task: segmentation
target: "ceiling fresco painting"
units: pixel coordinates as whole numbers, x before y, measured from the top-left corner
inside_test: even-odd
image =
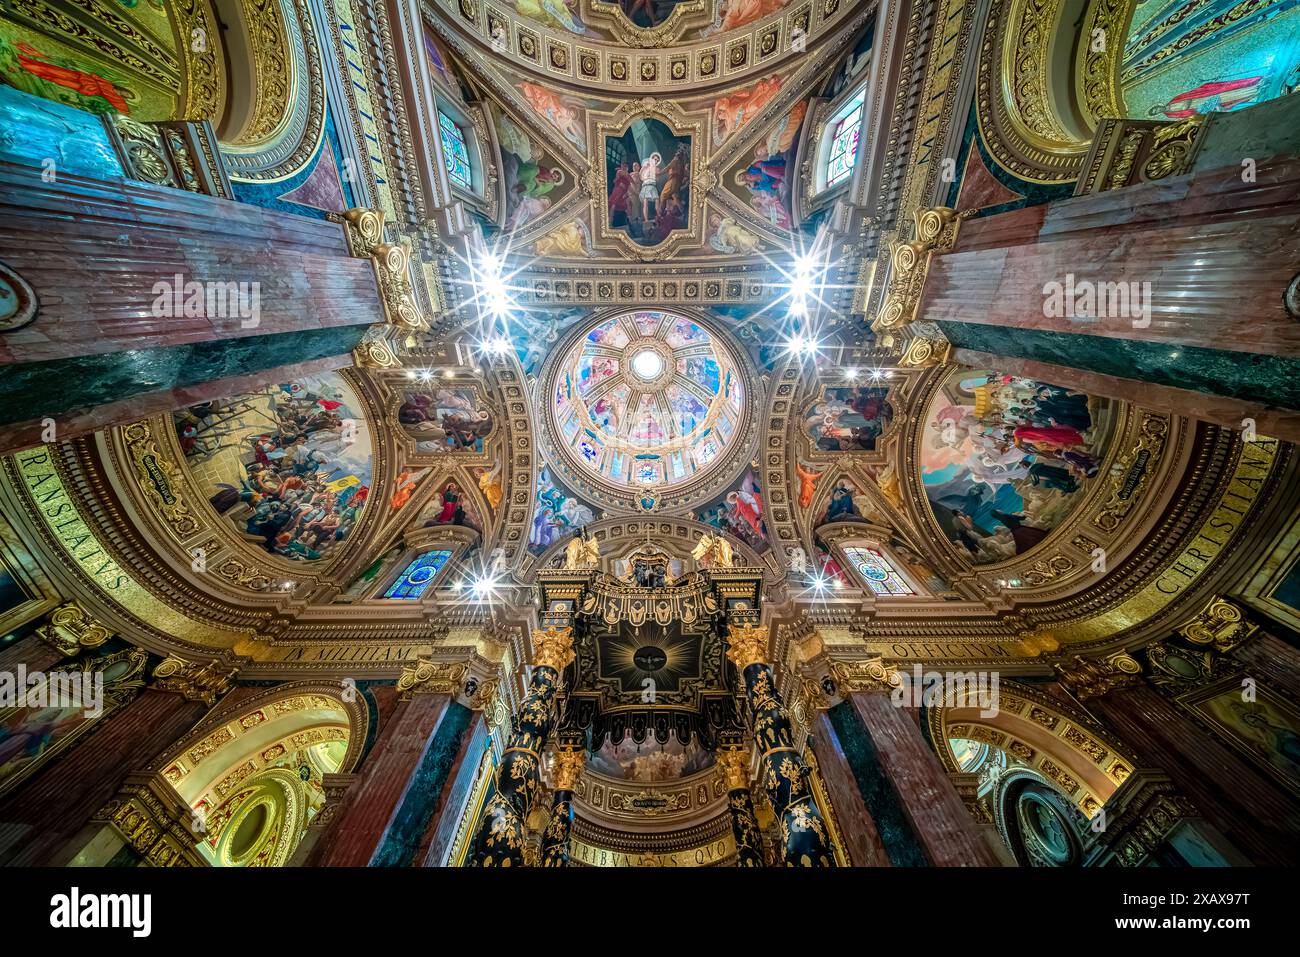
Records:
[[[1164,893],[1161,868],[1231,866],[1247,882],[1300,862],[1300,394],[1294,372],[1300,300],[1300,0],[946,0],[938,5],[880,0],[43,0],[0,6],[0,235],[0,865],[133,867],[146,884],[167,867],[333,867],[351,900],[350,867],[1088,867]],[[1030,880],[1016,929],[1059,939],[1061,884]],[[920,918],[935,898],[876,881],[869,892],[892,916]],[[1116,898],[1084,888],[1080,924],[1111,922]],[[293,881],[267,901],[306,914],[309,882]],[[46,697],[14,704],[5,692],[21,666]],[[159,884],[158,937],[187,914]],[[98,710],[70,706],[63,680],[100,694]],[[248,286],[257,313],[237,316],[227,293]]]
[[[618,486],[637,485],[671,488],[706,472],[731,442],[745,410],[744,388],[730,355],[705,329],[688,319],[665,312],[647,311],[616,316],[591,329],[572,349],[557,380],[551,411],[566,453],[583,468]]]
[[[1033,549],[1061,524],[1100,471],[1106,456],[1115,410],[1104,400],[1035,380],[1008,375],[957,372],[947,380],[930,405],[919,466],[926,496],[945,535],[979,565],[1008,560]]]
[[[172,415],[187,467],[207,494],[210,506],[268,552],[297,561],[317,561],[330,557],[353,530],[368,500],[373,479],[371,426],[352,387],[338,374],[329,374],[280,384],[262,391],[193,406]]]

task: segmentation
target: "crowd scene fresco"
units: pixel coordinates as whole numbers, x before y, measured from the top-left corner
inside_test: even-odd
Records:
[[[196,405],[173,413],[175,430],[190,468],[208,487],[211,505],[269,552],[302,562],[324,559],[355,529],[370,492],[373,453],[368,425],[352,388],[336,373],[284,383],[264,391]]]
[[[991,373],[955,372],[931,404],[922,441],[921,478],[935,517],[948,539],[976,565],[1008,560],[1033,548],[1062,523],[1089,484],[1097,477],[1107,444],[1112,415],[1110,403],[1085,394],[1027,378]]]

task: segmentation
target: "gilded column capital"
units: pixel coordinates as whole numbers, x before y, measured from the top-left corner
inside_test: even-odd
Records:
[[[1259,627],[1246,619],[1240,607],[1229,600],[1215,596],[1201,612],[1178,629],[1178,633],[1195,645],[1202,646],[1213,645],[1219,652],[1228,652],[1254,636]]]
[[[729,630],[727,656],[741,672],[753,664],[767,664],[768,628],[751,624],[731,625]]]
[[[717,765],[721,771],[728,791],[739,790],[748,790],[749,784],[750,755],[747,749],[740,748],[719,749],[716,757]]]
[[[535,629],[532,634],[533,648],[533,664],[539,667],[548,667],[560,673],[574,658],[571,627],[557,628],[552,626],[545,629]]]
[[[238,667],[222,664],[217,658],[206,662],[189,662],[172,654],[154,669],[152,687],[157,690],[177,693],[191,701],[198,701],[210,706],[231,687],[238,673]]]
[[[586,754],[585,750],[567,749],[555,751],[552,769],[555,791],[574,791],[586,762]]]
[[[397,684],[399,696],[406,700],[416,694],[445,694],[456,695],[460,693],[468,668],[463,662],[437,662],[427,659],[418,659],[415,663],[404,666]]]
[[[1055,664],[1063,684],[1081,700],[1104,695],[1115,689],[1138,684],[1141,680],[1142,668],[1139,662],[1126,652],[1119,652],[1100,660],[1088,659],[1076,655],[1071,664]]]
[[[77,601],[68,601],[52,611],[47,617],[46,623],[38,627],[35,632],[36,636],[66,656],[76,656],[83,648],[94,648],[104,644],[112,637],[113,632],[91,615]]]
[[[92,816],[91,821],[111,826],[123,841],[154,867],[207,866],[197,849],[203,834],[194,827],[194,812],[173,788],[159,776],[138,772],[131,772],[115,795]]]
[[[856,692],[888,692],[899,686],[902,680],[896,667],[885,664],[881,657],[853,660],[836,660],[831,662],[830,672],[837,691],[841,694]]]

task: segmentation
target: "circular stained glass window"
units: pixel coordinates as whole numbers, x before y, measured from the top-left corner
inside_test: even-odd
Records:
[[[745,413],[743,386],[731,353],[707,330],[691,319],[661,311],[640,311],[617,316],[590,329],[565,355],[552,379],[551,413],[561,449],[581,468],[621,491],[652,487],[661,491],[690,481],[723,460],[723,452],[734,439]]]

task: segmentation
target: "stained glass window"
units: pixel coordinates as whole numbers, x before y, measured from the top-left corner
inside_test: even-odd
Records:
[[[439,130],[445,162],[449,177],[455,185],[467,190],[472,190],[472,178],[465,136],[460,126],[439,109],[438,114]]]
[[[834,187],[849,177],[856,163],[861,127],[861,118],[865,92],[860,91],[844,108],[839,111],[832,122],[833,136],[827,169],[826,188]]]
[[[845,554],[861,578],[874,593],[887,596],[915,594],[886,557],[876,549],[868,547],[851,546],[844,549]]]
[[[383,596],[389,599],[410,600],[419,599],[436,577],[440,570],[446,565],[452,554],[451,550],[436,550],[420,554],[411,562]]]

